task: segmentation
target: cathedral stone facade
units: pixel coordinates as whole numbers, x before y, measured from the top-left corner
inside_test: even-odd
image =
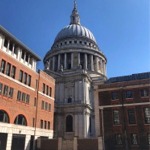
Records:
[[[63,28],[57,35],[53,44],[51,48],[44,57],[44,61],[45,71],[56,79],[55,102],[55,137],[63,137],[67,139],[70,139],[76,136],[77,137],[86,138],[95,136],[95,123],[94,100],[94,85],[98,77],[100,82],[106,80],[106,65],[107,61],[105,56],[99,48],[97,44],[94,36],[91,31],[86,28],[80,24],[80,18],[77,9],[76,3],[74,3],[74,7],[72,13],[70,17],[70,24]]]

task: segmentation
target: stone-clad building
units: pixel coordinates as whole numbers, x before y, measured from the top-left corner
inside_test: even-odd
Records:
[[[55,133],[56,133],[55,137],[73,138],[75,136],[84,138],[91,137],[95,135],[94,108],[93,82],[97,77],[102,80],[106,80],[106,65],[107,61],[105,56],[99,48],[94,37],[94,36],[90,30],[80,24],[80,18],[77,9],[76,3],[75,3],[70,19],[70,24],[65,27],[58,33],[52,46],[50,50],[46,54],[44,59],[45,71],[56,79],[55,108]]]
[[[55,81],[51,76],[42,71],[36,71],[36,67],[37,63],[40,59],[37,55],[33,53],[30,49],[17,39],[10,33],[7,30],[0,26],[0,150],[24,150],[33,150],[34,139],[41,137],[53,138],[54,103],[54,99]]]

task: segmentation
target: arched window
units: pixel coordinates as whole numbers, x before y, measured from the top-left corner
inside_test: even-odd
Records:
[[[18,115],[15,119],[14,124],[22,125],[27,126],[27,122],[25,117],[24,116],[20,114],[21,115]]]
[[[66,118],[66,132],[73,132],[73,117],[70,115],[69,114]]]
[[[0,111],[0,122],[2,122],[9,123],[9,119],[8,115],[5,111],[1,110]]]

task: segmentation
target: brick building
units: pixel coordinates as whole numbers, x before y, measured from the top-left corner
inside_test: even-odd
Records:
[[[27,47],[2,27],[0,25],[0,149],[14,150],[19,149],[27,149],[25,150],[33,149],[33,141],[39,137],[53,138],[53,125],[54,103],[54,96],[55,80],[49,75],[42,71],[36,71],[36,66],[38,61],[41,59],[35,54]]]
[[[127,76],[117,77],[108,79],[104,84],[99,84],[96,90],[98,102],[99,103],[96,107],[95,111],[98,114],[96,118],[97,119],[96,124],[97,135],[102,135],[104,140],[105,150],[148,150],[150,147],[150,72],[146,73],[135,74]]]

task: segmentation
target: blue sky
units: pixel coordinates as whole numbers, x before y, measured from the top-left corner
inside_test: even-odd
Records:
[[[150,4],[150,0],[82,0],[77,0],[77,4],[79,13],[80,14],[81,24],[86,27],[92,31],[97,41],[97,43],[107,58],[107,73],[108,77],[118,76],[150,71]],[[50,48],[58,32],[65,26],[69,24],[71,12],[73,8],[73,0],[58,0],[60,1],[52,0],[1,0],[0,5],[0,24],[10,32],[17,38],[29,47],[42,58],[44,57],[46,53]],[[43,63],[42,61],[38,64],[38,68],[43,69]]]

